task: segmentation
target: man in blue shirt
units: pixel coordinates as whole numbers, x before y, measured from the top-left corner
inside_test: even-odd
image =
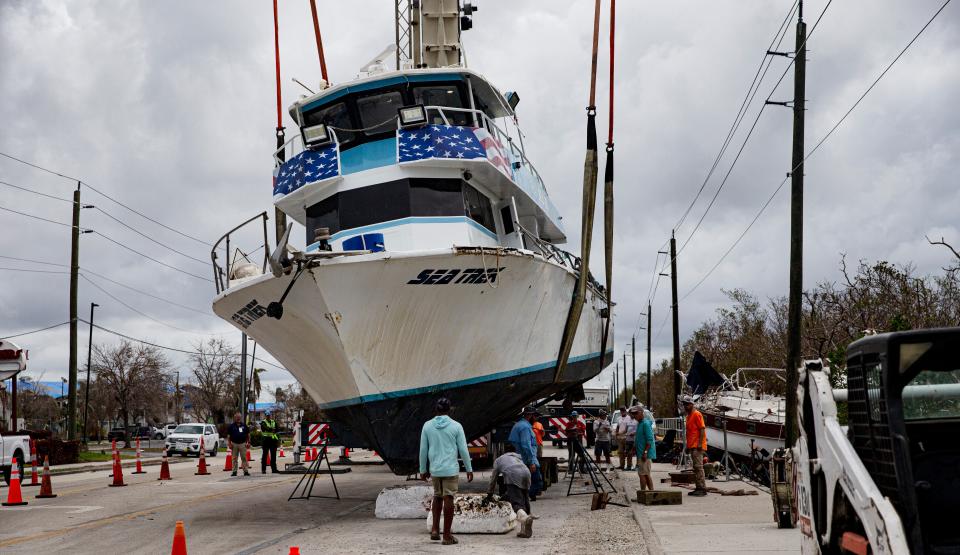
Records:
[[[641,490],[646,489],[653,491],[653,483],[651,474],[652,466],[652,460],[657,457],[656,450],[656,443],[653,427],[653,420],[644,416],[644,412],[639,410],[637,416],[641,419],[637,427],[637,431],[635,437],[635,448],[638,460],[637,469],[641,484]]]
[[[542,488],[542,476],[540,472],[540,464],[536,454],[537,442],[532,426],[537,410],[532,406],[528,406],[523,409],[522,418],[513,426],[507,440],[512,444],[516,452],[520,454],[523,461],[530,469],[532,481],[529,492],[530,501],[535,501]]]

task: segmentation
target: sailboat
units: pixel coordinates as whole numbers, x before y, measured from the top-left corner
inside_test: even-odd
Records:
[[[589,275],[584,302],[566,364],[559,363],[562,339],[580,271],[580,259],[558,247],[568,239],[559,213],[549,197],[543,179],[527,156],[516,116],[518,93],[503,93],[481,74],[465,66],[460,40],[462,8],[456,0],[411,2],[407,14],[418,30],[408,44],[398,45],[393,69],[388,55],[380,55],[350,82],[323,85],[322,90],[293,102],[288,113],[301,131],[275,152],[274,206],[305,229],[305,249],[288,246],[289,227],[278,247],[260,264],[230,254],[230,233],[224,236],[213,251],[217,291],[212,310],[256,341],[292,373],[330,419],[347,424],[399,474],[416,473],[420,429],[440,396],[449,398],[469,440],[481,436],[532,401],[576,390],[612,362],[613,350],[601,347],[609,309],[604,288]],[[266,242],[266,213],[247,221],[253,226],[262,220]]]

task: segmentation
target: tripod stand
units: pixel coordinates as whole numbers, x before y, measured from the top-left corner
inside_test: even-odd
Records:
[[[737,475],[739,480],[743,478],[741,473],[732,457],[729,453],[727,446],[727,419],[722,417],[723,445],[723,455],[720,461],[725,470],[725,481],[731,481],[731,467],[733,470],[733,474]]]
[[[571,438],[573,457],[568,463],[568,469],[569,479],[567,496],[590,494],[594,495],[601,494],[615,494],[619,493],[616,487],[612,484],[607,476],[600,471],[596,463],[586,452],[579,440]],[[577,492],[572,492],[572,487],[578,472],[583,476],[588,476],[593,487],[593,491]],[[628,505],[607,500],[606,503],[624,507]],[[605,489],[609,485],[609,492]]]

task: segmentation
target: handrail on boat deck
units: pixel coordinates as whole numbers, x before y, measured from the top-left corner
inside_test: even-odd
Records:
[[[526,155],[522,143],[522,133],[517,125],[517,131],[521,139],[519,147],[507,131],[506,131],[484,112],[478,109],[437,106],[424,106],[427,112],[436,111],[446,125],[450,125],[447,112],[472,114],[476,123],[478,117],[486,124],[490,124],[484,127],[494,130],[494,136],[502,146],[506,142],[512,154],[520,159],[520,163],[528,167],[546,193],[543,178]],[[276,149],[273,155],[275,162],[279,165],[303,151],[304,147],[300,134],[295,134],[280,147]],[[290,153],[286,156],[286,150],[289,145]],[[336,138],[335,128],[330,128]],[[285,154],[282,160],[280,156],[281,152]]]
[[[217,294],[221,293],[229,287],[230,275],[233,269],[232,265],[230,249],[230,235],[254,221],[258,219],[262,219],[263,227],[263,241],[264,255],[261,270],[265,274],[270,254],[267,229],[268,213],[265,211],[246,220],[225,233],[214,245],[211,251],[211,259],[213,267],[214,277],[214,282]],[[225,272],[218,262],[217,251],[220,244],[225,241],[225,245],[226,263],[227,267]],[[247,255],[240,251],[245,257]]]

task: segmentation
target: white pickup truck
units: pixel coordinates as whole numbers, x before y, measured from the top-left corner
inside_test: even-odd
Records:
[[[29,436],[24,435],[0,434],[0,470],[3,474],[4,480],[9,484],[13,459],[17,460],[21,477],[23,476],[23,468],[26,463],[32,462],[29,445]],[[0,340],[0,380],[12,379],[26,368],[26,352],[14,343]]]

